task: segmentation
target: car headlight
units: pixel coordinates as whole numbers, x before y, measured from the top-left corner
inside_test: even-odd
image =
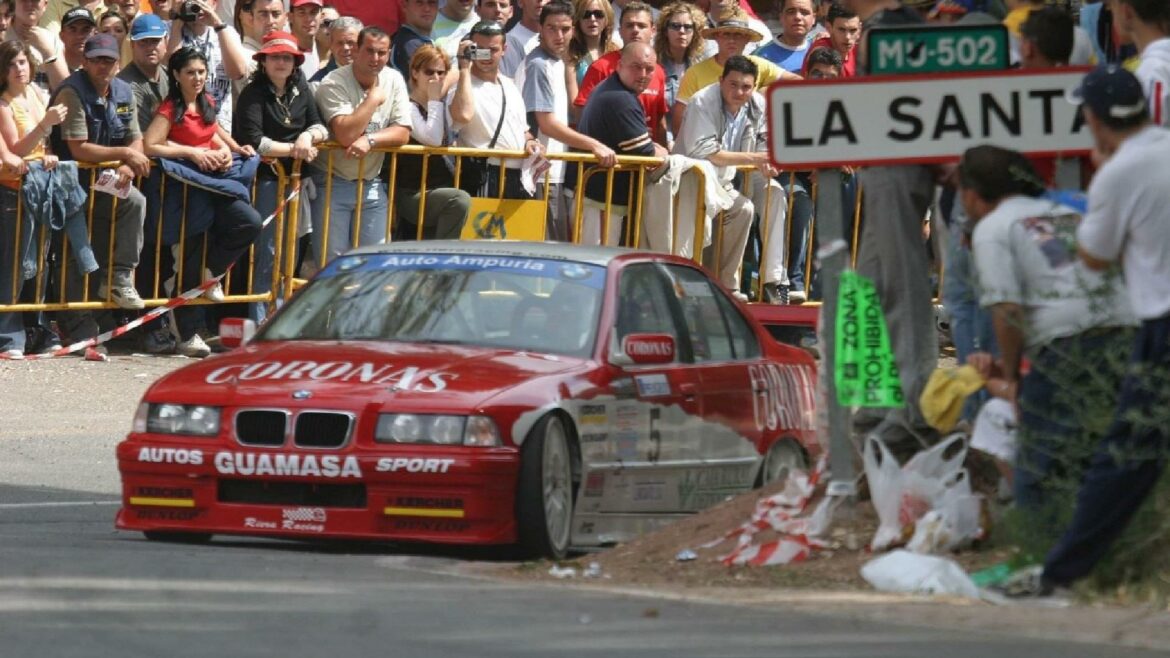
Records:
[[[493,421],[486,416],[470,416],[415,414],[381,414],[378,420],[375,432],[375,441],[385,443],[438,444],[443,445],[491,446],[500,446],[499,434]]]
[[[205,436],[214,436],[219,433],[221,412],[219,407],[200,405],[188,405],[164,403],[143,403],[140,407],[133,426],[136,431],[145,431],[154,433]]]

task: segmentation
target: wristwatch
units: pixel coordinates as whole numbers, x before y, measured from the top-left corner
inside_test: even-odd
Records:
[[[229,27],[226,23],[222,23],[220,24],[215,26],[211,29],[217,33],[221,32]]]
[[[365,135],[365,136],[368,142],[368,144],[370,148],[374,148],[375,146],[375,139],[372,135],[368,134]]]

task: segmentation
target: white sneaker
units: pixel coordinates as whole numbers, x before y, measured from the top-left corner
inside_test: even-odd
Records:
[[[225,294],[219,280],[215,284],[204,292],[202,296],[211,301],[217,303],[221,303],[225,301]],[[204,269],[204,281],[210,280],[216,278],[209,269]]]
[[[747,303],[750,302],[750,298],[744,293],[740,291],[733,291],[731,295],[741,302]]]
[[[134,310],[144,309],[145,305],[134,286],[116,283],[109,287],[104,283],[99,286],[98,294],[100,298],[112,300],[118,307],[123,309]]]
[[[807,300],[807,295],[805,291],[801,290],[789,290],[788,295],[788,303],[794,305],[804,304]]]
[[[9,349],[0,354],[3,358],[12,359],[23,359],[24,355],[23,351],[18,349]]]
[[[197,333],[189,339],[185,341],[177,341],[175,350],[177,354],[192,358],[204,358],[210,355],[211,351],[209,347]]]

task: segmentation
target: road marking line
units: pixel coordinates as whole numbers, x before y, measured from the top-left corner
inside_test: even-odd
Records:
[[[121,500],[111,500],[109,501],[63,501],[41,502],[17,503],[0,503],[0,509],[17,509],[36,508],[59,507],[92,506],[104,506],[121,505]]]

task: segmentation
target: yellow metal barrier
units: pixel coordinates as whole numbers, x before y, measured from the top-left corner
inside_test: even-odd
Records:
[[[575,169],[576,179],[572,200],[553,199],[554,185],[548,172],[539,182],[538,204],[566,203],[570,213],[568,220],[571,242],[582,243],[587,208],[599,213],[598,237],[606,243],[612,222],[626,220],[620,243],[629,246],[647,245],[646,214],[662,210],[645,208],[645,190],[651,175],[662,163],[656,158],[621,156],[613,169],[601,168],[590,153],[561,153],[547,156]],[[229,273],[223,282],[227,303],[254,302],[273,304],[292,295],[297,287],[297,220],[307,199],[295,193],[286,204],[282,203],[291,190],[300,190],[303,179],[310,177],[298,161],[289,173],[281,170],[278,162],[277,206],[275,251],[270,292],[256,293],[255,269],[259,244],[250,247],[247,258]],[[454,185],[458,187],[465,168],[465,158],[488,158],[500,163],[527,159],[527,153],[454,147],[438,148],[411,145],[376,149],[388,157],[378,177],[387,180],[385,230],[379,241],[390,241],[397,227],[399,157],[406,155],[422,156],[419,197],[414,238],[422,239],[426,229],[427,177],[430,166],[447,166],[443,159],[450,159]],[[79,299],[68,299],[65,283],[71,259],[67,238],[55,238],[46,225],[33,221],[32,226],[38,233],[34,246],[36,269],[33,301],[0,304],[0,312],[72,310],[117,308],[112,302],[90,298],[88,274]],[[166,185],[162,185],[153,236],[147,236],[141,263],[153,263],[152,272],[138,276],[139,292],[148,307],[163,305],[169,296],[163,283],[171,276],[159,268],[165,260],[163,234]],[[317,189],[314,204],[321,204],[320,250],[313,255],[319,264],[327,253],[328,227],[332,221],[333,162],[343,155],[336,144],[321,144],[326,171],[314,174],[324,180],[324,189]],[[697,179],[693,247],[686,255],[703,265],[703,237],[706,233],[705,180],[701,168],[690,171]],[[676,239],[682,221],[678,203],[685,192],[673,196],[668,250],[675,253],[684,251]],[[630,173],[631,183],[625,206],[613,202],[614,176],[619,173]],[[812,279],[817,216],[813,212],[807,236],[806,283]],[[107,287],[111,284],[115,226],[111,220],[102,271]],[[586,200],[586,183],[595,175],[606,176],[604,202]],[[19,248],[15,260],[0,266],[12,267],[12,299],[17,300],[24,284]],[[716,215],[711,238],[716,250],[712,269],[718,271],[723,234],[721,217]],[[184,254],[187,246],[187,186],[183,186],[184,208],[179,230],[178,254]],[[852,256],[856,263],[860,229],[861,192],[859,188],[854,213]],[[79,164],[92,187],[99,172],[112,164]],[[87,204],[87,225],[92,239],[96,195],[90,194]],[[787,202],[786,242],[791,244],[793,198],[788,194]],[[499,167],[496,199],[503,199],[507,169]],[[349,248],[361,243],[359,220],[351,224]],[[360,219],[365,198],[359,185],[352,212]],[[769,187],[765,208],[756,208],[757,214],[765,218],[770,204],[778,202]],[[183,258],[175,260],[176,280],[182,280]],[[760,243],[767,245],[769,227],[764,222]],[[358,164],[358,179],[365,175],[365,157]],[[809,197],[815,208],[817,187],[814,181]],[[21,225],[17,221],[14,239],[19,246]],[[26,210],[18,193],[18,218]],[[112,196],[110,216],[117,210],[117,200]],[[766,263],[760,262],[759,276],[762,283]],[[785,268],[792,249],[785,248]],[[744,175],[744,185],[751,185],[751,177]],[[211,303],[201,297],[192,303]],[[255,204],[257,186],[253,183],[253,200]],[[749,186],[740,192],[751,196]]]

